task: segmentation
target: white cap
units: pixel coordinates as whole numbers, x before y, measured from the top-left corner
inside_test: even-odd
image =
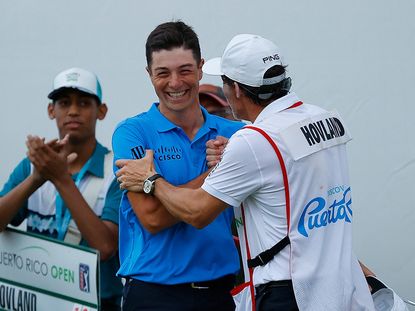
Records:
[[[207,61],[203,67],[203,72],[212,75],[224,75],[235,81],[249,86],[256,87],[275,84],[281,81],[285,78],[285,73],[280,76],[264,79],[265,72],[270,68],[276,65],[280,65],[284,66],[280,52],[277,46],[269,40],[257,35],[247,34],[239,34],[232,38],[225,50],[222,57],[218,57]]]
[[[102,91],[100,83],[96,75],[93,73],[84,69],[78,68],[70,68],[60,73],[55,77],[53,85],[53,90],[48,96],[49,99],[54,99],[59,92],[66,88],[72,88],[97,96],[100,102],[102,101]]]

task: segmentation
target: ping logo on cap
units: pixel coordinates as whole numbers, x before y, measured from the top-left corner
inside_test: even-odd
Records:
[[[80,74],[76,72],[72,72],[74,73],[70,73],[66,74],[66,80],[67,82],[74,81],[78,81]]]
[[[273,54],[275,55],[272,55],[262,58],[264,65],[266,62],[277,61],[275,60],[280,60],[280,56],[277,54]]]

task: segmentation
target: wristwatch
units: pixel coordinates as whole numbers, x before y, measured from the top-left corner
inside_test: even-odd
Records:
[[[163,177],[159,174],[155,174],[145,179],[143,185],[143,192],[146,194],[150,194],[151,196],[154,192],[155,186],[155,180],[161,177]]]

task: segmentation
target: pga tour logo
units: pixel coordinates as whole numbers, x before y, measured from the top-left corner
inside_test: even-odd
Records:
[[[79,287],[81,291],[89,293],[90,291],[89,272],[89,266],[86,264],[80,263],[79,266]]]

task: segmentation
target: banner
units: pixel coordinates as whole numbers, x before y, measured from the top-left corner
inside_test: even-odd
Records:
[[[0,309],[16,311],[39,311],[48,310],[71,311],[88,311],[99,310],[99,253],[95,250],[80,246],[70,245],[44,237],[8,228],[0,234]]]

